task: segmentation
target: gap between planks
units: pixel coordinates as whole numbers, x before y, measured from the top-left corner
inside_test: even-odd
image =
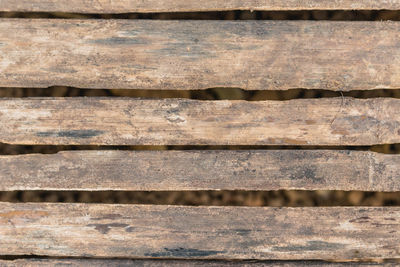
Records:
[[[40,0],[0,0],[0,11],[35,12],[64,12],[87,13],[101,13],[154,12],[197,12],[216,11],[239,10],[270,10],[274,11],[295,10],[378,10],[383,9],[392,10],[396,10],[400,9],[400,0],[365,0],[361,1],[347,0],[290,0],[282,1],[276,0],[272,1],[268,0],[260,0],[256,1],[248,0],[204,0],[200,1],[192,0],[174,0],[170,1],[154,0],[137,1],[133,0],[121,0],[117,1],[101,0],[60,0],[56,1]]]
[[[255,260],[245,261],[225,261],[221,260],[217,261],[213,260],[158,260],[150,259],[146,260],[142,259],[133,260],[125,259],[34,259],[28,259],[6,260],[0,260],[0,266],[5,267],[13,267],[17,266],[22,267],[48,267],[52,266],[67,267],[81,266],[86,267],[98,266],[99,267],[124,267],[139,266],[143,267],[158,266],[208,266],[212,267],[225,266],[280,266],[284,267],[309,266],[361,266],[365,267],[382,266],[398,266],[398,262],[394,261],[384,262],[338,262],[316,261],[259,261]]]

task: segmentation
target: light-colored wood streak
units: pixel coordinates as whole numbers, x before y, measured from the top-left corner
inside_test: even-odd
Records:
[[[144,0],[140,1],[134,0],[120,0],[116,1],[104,0],[59,0],[55,1],[47,0],[0,0],[0,11],[39,12],[65,12],[88,13],[117,13],[140,12],[170,12],[205,11],[249,10],[335,10],[355,10],[359,9],[366,10],[385,9],[396,10],[400,9],[400,0],[364,0],[360,1],[348,0],[284,0],[256,0],[204,0],[200,1],[194,0],[174,0],[170,1],[154,0]]]
[[[346,98],[299,99],[287,101],[249,101],[233,100],[211,101],[180,99],[155,99],[103,98],[42,98],[6,99],[2,98],[0,102],[0,142],[15,144],[127,145],[368,145],[400,142],[400,100],[389,98],[362,99]]]
[[[264,266],[295,267],[299,266],[303,267],[310,266],[332,266],[336,267],[341,266],[361,266],[365,267],[388,266],[398,266],[398,262],[394,261],[381,263],[375,262],[333,262],[309,260],[310,261],[261,261],[249,260],[251,261],[241,260],[233,261],[209,260],[205,261],[201,260],[181,260],[137,259],[133,260],[129,259],[48,259],[26,258],[28,259],[6,260],[0,260],[0,266],[5,267],[51,267],[55,266],[60,267],[76,267],[74,266],[90,267],[94,266],[101,267],[123,267],[140,266],[138,267],[164,266],[168,267],[171,266],[175,267],[188,266],[207,266],[211,267],[228,266],[242,266],[246,267],[251,266],[255,266],[259,267]]]
[[[372,152],[356,151],[299,150],[255,150],[251,151],[71,151],[48,155],[38,155],[0,156],[0,191],[23,190],[129,190],[137,191],[172,190],[289,190],[350,190],[373,191],[400,191],[400,155],[385,155]]]
[[[345,91],[383,88],[392,89],[400,88],[400,41],[397,37],[400,33],[400,22],[264,21],[167,21],[141,20],[91,20],[1,19],[0,24],[0,87],[42,87],[61,85],[84,88],[139,89],[172,89],[181,90],[220,87],[237,87],[249,90],[275,90],[296,88],[338,90]],[[75,6],[68,2],[68,6]]]
[[[310,208],[216,207],[163,206],[151,205],[110,205],[88,204],[0,203],[0,254],[13,255],[81,256],[88,257],[105,257],[203,259],[329,259],[342,260],[366,258],[399,258],[400,208],[396,207],[371,208],[366,207]]]

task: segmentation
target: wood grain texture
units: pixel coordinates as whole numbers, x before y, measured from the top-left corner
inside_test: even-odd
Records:
[[[296,150],[256,151],[251,151],[72,151],[49,155],[38,155],[0,156],[0,191],[25,190],[129,190],[137,191],[174,190],[301,190],[342,190],[379,191],[400,191],[400,155],[387,155],[371,152],[356,151]]]
[[[120,0],[116,1],[104,0],[59,0],[55,1],[47,0],[0,0],[0,11],[39,12],[64,12],[87,13],[117,13],[140,12],[174,12],[197,11],[216,11],[239,10],[339,10],[352,10],[361,9],[365,10],[386,9],[396,10],[400,9],[400,0],[364,0],[360,1],[348,0],[287,0],[283,1],[279,0],[204,0],[200,1],[192,0],[175,0],[171,1],[151,0],[144,0],[140,1],[130,0]]]
[[[400,22],[250,21],[163,21],[141,20],[85,20],[1,19],[0,24],[0,87],[42,87],[61,85],[86,88],[141,89],[202,89],[214,87],[237,87],[249,90],[274,90],[300,88],[338,90],[345,91],[383,88],[392,89],[400,88],[400,34]]]
[[[176,206],[136,205],[61,204],[29,203],[20,204],[0,203],[0,254],[13,255],[38,255],[61,256],[98,257],[158,258],[191,259],[282,259],[290,260],[313,259],[333,259],[337,260],[383,258],[395,259],[400,257],[400,207],[361,208],[351,207],[325,208],[321,207],[313,208],[198,207]]]
[[[31,259],[6,260],[0,260],[0,266],[3,267],[48,267],[52,266],[63,267],[72,267],[76,266],[89,267],[95,266],[100,267],[125,267],[136,266],[140,267],[155,266],[207,266],[211,267],[226,266],[278,266],[282,267],[313,266],[361,266],[365,267],[382,266],[398,266],[398,262],[386,262],[382,263],[374,262],[341,262],[339,263],[323,261],[276,261],[272,260],[262,261],[258,261],[252,260],[248,261],[242,260],[234,261],[212,260],[157,260],[149,259],[145,260],[115,259]]]
[[[0,142],[15,144],[128,145],[367,145],[391,143],[400,143],[400,100],[389,98],[362,99],[346,98],[299,99],[287,101],[211,101],[180,99],[158,99],[100,98],[36,98],[12,99],[2,98],[0,102]]]

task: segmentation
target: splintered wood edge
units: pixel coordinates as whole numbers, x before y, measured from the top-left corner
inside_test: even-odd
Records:
[[[110,151],[66,151],[55,154],[40,154],[9,156],[0,156],[0,191],[25,190],[87,190],[91,191],[102,190],[162,191],[201,190],[321,190],[400,191],[400,155],[388,155],[365,151],[295,150],[253,150],[231,151]]]
[[[247,90],[283,90],[300,88],[342,91],[384,89],[400,89],[400,36],[400,22],[356,21],[198,21],[189,20],[171,21],[147,20],[70,20],[48,19],[0,19],[0,51],[2,63],[0,67],[0,87],[47,87],[57,85],[97,89],[122,89],[193,90],[219,87],[240,88]],[[67,7],[77,7],[72,3],[68,2]]]
[[[12,144],[49,145],[300,145],[342,146],[351,145],[368,145],[400,143],[400,100],[392,98],[359,99],[349,98],[298,99],[286,101],[256,101],[228,100],[212,101],[181,99],[155,99],[103,98],[81,98],[46,98],[0,99],[0,142]]]
[[[63,257],[96,257],[182,259],[251,259],[308,260],[312,259],[329,260],[391,259],[399,258],[400,207],[322,207],[290,208],[252,207],[205,207],[142,205],[67,204],[31,203],[4,203],[0,204],[0,255],[29,255]]]
[[[398,262],[386,262],[382,263],[378,262],[337,262],[315,261],[257,261],[253,260],[249,261],[225,261],[221,260],[217,261],[213,260],[155,260],[149,259],[145,260],[143,259],[139,260],[131,259],[18,259],[16,260],[0,260],[0,266],[5,267],[13,266],[24,267],[71,266],[79,266],[90,267],[94,266],[103,267],[113,267],[144,266],[142,267],[151,266],[280,266],[284,267],[299,266],[363,266],[367,267],[378,266],[397,266]]]
[[[33,12],[63,12],[86,13],[118,13],[141,12],[147,13],[152,12],[173,12],[218,11],[241,10],[261,10],[281,11],[288,10],[374,10],[380,9],[395,10],[400,9],[400,0],[365,0],[361,1],[343,0],[338,1],[324,0],[298,0],[276,1],[263,0],[259,1],[243,0],[239,1],[235,0],[222,0],[218,1],[212,0],[205,0],[201,1],[191,0],[175,0],[171,1],[151,0],[142,1],[124,0],[111,2],[107,0],[99,0],[95,1],[87,0],[68,0],[50,2],[47,0],[2,0],[0,3],[0,11]]]

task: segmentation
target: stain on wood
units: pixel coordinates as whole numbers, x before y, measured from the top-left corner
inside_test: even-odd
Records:
[[[250,90],[275,90],[299,88],[337,90],[400,89],[400,41],[397,37],[400,33],[400,22],[268,21],[167,21],[145,20],[91,20],[1,19],[0,24],[0,87],[46,87],[56,85],[72,86],[82,88],[143,89],[172,89],[181,90],[220,87],[232,87]],[[3,1],[0,6],[25,5],[19,1]],[[80,6],[69,2],[60,6],[71,8]],[[339,1],[313,1],[335,4]],[[90,1],[90,7],[97,5]],[[143,1],[131,1],[138,4]],[[370,3],[380,1],[362,1]],[[279,3],[288,1],[273,1]]]
[[[60,0],[56,1],[40,0],[0,0],[0,11],[39,12],[59,12],[94,13],[117,13],[140,12],[178,12],[203,11],[254,10],[340,10],[355,10],[359,9],[366,10],[385,9],[396,10],[400,9],[400,0],[364,0],[360,1],[348,0],[288,0],[282,1],[260,0],[256,1],[252,0],[205,0],[201,1],[191,0],[175,0],[171,1],[151,0],[140,1],[130,0],[120,0],[116,1],[102,0]]]
[[[57,204],[39,203],[26,203],[22,204],[0,203],[0,209],[3,213],[18,212],[19,216],[14,216],[5,220],[0,219],[0,254],[13,255],[41,255],[67,257],[103,257],[197,259],[274,259],[291,260],[314,259],[356,260],[361,258],[376,259],[390,258],[394,259],[399,257],[400,208],[396,207],[357,207],[309,208],[199,207],[144,205]],[[122,218],[107,219],[108,214],[122,214]],[[49,214],[38,217],[32,213],[33,210]],[[382,223],[383,218],[390,218],[390,224]],[[127,231],[127,227],[132,227],[135,231]],[[368,220],[357,220],[367,216]]]
[[[103,234],[107,234],[112,228],[119,228],[117,227],[124,228],[128,232],[132,232],[132,227],[128,227],[130,226],[128,224],[114,223],[110,223],[106,224],[89,224],[86,226],[91,227],[91,226],[93,227],[101,233]]]
[[[400,143],[400,117],[400,100],[389,98],[361,99],[345,98],[301,99],[286,101],[246,101],[236,100],[210,101],[179,99],[164,99],[160,100],[117,98],[91,98],[44,98],[0,99],[0,142],[15,144],[59,144],[82,145],[368,145],[392,143]]]
[[[71,151],[48,155],[32,154],[34,155],[0,156],[0,191],[25,190],[130,190],[134,191],[173,190],[321,190],[400,191],[400,155],[386,155],[372,152],[356,151],[301,150],[254,150],[250,151]],[[109,214],[102,219],[114,219],[115,214]]]
[[[65,131],[49,132],[38,132],[37,134],[38,136],[47,137],[53,136],[57,137],[61,137],[80,138],[89,138],[100,135],[104,132],[101,131],[89,130],[73,130],[69,131]]]
[[[192,249],[188,249],[180,247],[172,249],[166,248],[163,249],[165,250],[161,252],[149,253],[145,253],[145,256],[149,256],[153,258],[191,258],[204,257],[208,257],[226,252],[224,251],[206,250]]]

